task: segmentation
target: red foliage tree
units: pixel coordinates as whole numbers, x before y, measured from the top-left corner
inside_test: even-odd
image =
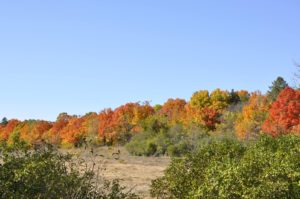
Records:
[[[105,136],[113,131],[113,116],[114,112],[110,109],[106,109],[101,112],[100,111],[99,118],[100,122],[99,123],[99,136],[100,140],[104,138]]]
[[[300,133],[299,129],[300,123],[300,90],[295,90],[289,87],[283,89],[276,100],[272,105],[268,116],[266,120],[262,126],[263,131],[274,136],[278,136],[282,134],[293,133]]]
[[[209,108],[205,108],[202,110],[201,117],[201,118],[204,124],[204,126],[210,130],[215,130],[216,126],[216,124],[220,123],[219,118],[220,114],[215,109]]]

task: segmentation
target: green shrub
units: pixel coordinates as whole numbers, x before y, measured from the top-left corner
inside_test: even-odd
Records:
[[[141,122],[141,126],[145,132],[151,132],[158,133],[162,131],[166,131],[170,128],[168,126],[168,121],[167,117],[163,116],[153,115],[146,118],[146,119]]]
[[[151,130],[145,131],[135,135],[131,140],[125,147],[131,154],[141,156],[146,155],[144,156],[149,156],[153,155],[158,156],[162,155],[175,156],[182,156],[188,153],[197,149],[202,143],[205,139],[203,138],[208,138],[208,134],[200,129],[198,128],[193,128],[186,130],[180,125],[176,125],[171,128],[167,129],[168,128],[161,128],[160,131],[155,130],[155,131]]]
[[[95,184],[96,179],[93,170],[88,169],[83,172],[79,172],[70,155],[66,154],[66,155],[59,153],[49,145],[36,147],[36,150],[31,149],[31,150],[22,143],[15,140],[14,144],[10,146],[6,146],[6,144],[2,143],[0,152],[1,156],[0,159],[1,163],[0,168],[0,194],[1,198],[22,198],[26,199],[39,198],[59,198],[73,198],[86,198],[113,199],[138,198],[134,194],[124,192],[124,187],[120,186],[117,180],[111,181],[103,180]]]
[[[181,155],[189,153],[191,149],[189,143],[185,140],[180,141],[179,143],[168,146],[167,150],[167,154],[168,156],[177,157],[181,156]]]
[[[151,193],[153,197],[162,198],[230,198],[238,199],[279,198],[300,198],[300,138],[295,136],[286,136],[275,139],[270,137],[263,136],[258,141],[245,144],[237,141],[228,139],[212,140],[200,147],[198,151],[183,158],[173,158],[172,162],[165,172],[165,176],[152,182],[152,186]]]
[[[147,143],[146,148],[146,155],[149,156],[154,155],[157,151],[157,145],[154,143],[150,141],[150,142]]]
[[[126,148],[131,154],[139,156],[146,155],[148,154],[147,148],[148,144],[148,142],[150,142],[154,136],[149,132],[144,132],[137,134],[132,138],[130,142],[125,145]]]
[[[199,145],[203,143],[203,138],[207,138],[208,134],[203,132],[199,129],[192,129],[186,130],[180,125],[176,125],[168,130],[164,128],[159,131],[152,131],[148,130],[135,135],[131,140],[125,147],[131,154],[141,156],[145,155],[146,156],[158,156],[162,155],[175,156],[182,156],[188,153],[197,149]]]

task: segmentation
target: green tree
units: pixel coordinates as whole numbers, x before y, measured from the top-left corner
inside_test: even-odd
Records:
[[[6,125],[8,124],[8,121],[6,117],[4,117],[1,122],[0,124],[5,126]]]
[[[229,103],[235,105],[239,103],[240,101],[241,103],[241,100],[237,92],[232,89],[230,93],[229,94]]]
[[[270,90],[268,92],[268,99],[272,102],[274,102],[277,98],[279,94],[284,88],[288,87],[288,85],[286,81],[281,77],[279,77],[271,84],[273,85],[269,87]]]

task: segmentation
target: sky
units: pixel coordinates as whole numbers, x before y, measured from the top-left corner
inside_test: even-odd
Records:
[[[0,103],[0,117],[23,119],[41,119],[54,121],[59,113],[64,112],[71,114],[82,115],[88,112],[99,112],[103,109],[110,107],[114,108],[128,102],[149,101],[153,104],[162,104],[169,98],[183,98],[188,100],[195,91],[206,89],[211,91],[216,88],[266,92],[277,76],[283,76],[289,84],[293,84],[293,74],[296,70],[295,63],[300,62],[300,0],[294,0],[208,0],[150,0],[0,0],[0,82],[1,86]]]

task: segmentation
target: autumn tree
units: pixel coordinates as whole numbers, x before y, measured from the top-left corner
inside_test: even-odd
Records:
[[[189,103],[190,103],[191,107],[197,108],[200,109],[207,107],[209,107],[211,104],[210,98],[209,91],[205,90],[202,90],[195,92],[192,96]]]
[[[187,103],[184,99],[180,99],[178,98],[176,99],[169,99],[162,107],[159,113],[167,117],[170,126],[180,123],[182,123],[182,121],[186,114],[185,107]]]
[[[105,109],[99,113],[99,130],[98,128],[99,135],[99,139],[104,142],[105,145],[106,143],[107,142],[113,143],[112,142],[112,138],[113,138],[115,133],[114,130],[114,125],[113,119],[114,111],[111,109]]]
[[[14,130],[16,127],[16,126],[21,122],[15,119],[11,119],[13,120],[9,120],[5,126],[4,125],[0,125],[0,140],[2,140],[7,141],[10,135]]]
[[[237,93],[239,97],[241,102],[245,103],[249,101],[250,95],[248,91],[244,90],[241,90],[237,91]]]
[[[142,120],[143,120],[149,116],[154,114],[155,112],[154,108],[148,103],[150,102],[146,102],[142,104],[140,104],[138,103],[134,109],[134,113],[133,124],[136,126],[138,126]],[[137,130],[139,130],[138,128]]]
[[[274,102],[279,94],[284,88],[288,87],[288,85],[286,81],[281,77],[279,77],[271,84],[273,85],[269,87],[270,90],[268,92],[268,99],[272,102]]]
[[[210,130],[215,130],[216,128],[216,124],[219,124],[220,122],[219,118],[220,114],[217,110],[210,108],[204,108],[201,112],[201,120],[205,127],[209,129]]]
[[[266,118],[269,108],[269,104],[266,96],[263,95],[259,92],[254,92],[251,96],[249,100],[249,103],[245,106],[244,107],[242,111],[239,115],[237,119],[235,129],[236,129],[237,137],[241,139],[251,139],[257,137],[258,133],[259,135],[261,131],[261,126],[264,121]]]
[[[111,142],[109,143],[118,142],[126,142],[130,138],[132,133],[138,132],[140,130],[139,126],[140,122],[146,118],[154,113],[154,109],[147,103],[143,104],[135,103],[128,103],[124,105],[117,108],[113,111],[109,109],[102,111],[99,115],[99,134],[100,138],[105,142]]]
[[[29,144],[33,144],[40,143],[43,139],[44,134],[52,127],[52,123],[48,122],[49,121],[37,120],[26,120],[18,124],[18,126],[14,129],[14,133],[18,133],[20,134],[20,138],[25,141]]]
[[[221,112],[226,108],[227,108],[229,104],[230,96],[228,92],[229,91],[223,91],[220,89],[215,89],[215,90],[211,92],[210,97],[211,104],[210,108],[219,112]]]
[[[120,135],[129,133],[138,123],[145,115],[143,115],[141,105],[137,103],[128,103],[115,109],[113,116],[114,130]]]
[[[63,117],[59,117],[58,124],[61,124],[62,129],[59,131],[60,133],[63,146],[67,147],[70,143],[76,147],[80,147],[84,144],[97,144],[98,136],[98,132],[99,118],[97,113],[91,112],[89,113],[88,113],[83,116],[70,116],[67,118]]]
[[[61,133],[62,129],[66,127],[69,121],[72,117],[66,113],[60,113],[57,118],[55,122],[54,122],[52,127],[49,131],[44,134],[44,139],[51,143],[52,144],[59,145],[61,142]]]
[[[84,121],[85,120],[81,117],[77,116],[72,116],[74,117],[71,117],[66,126],[61,130],[60,135],[61,133],[62,144],[64,147],[68,147],[70,143],[71,144],[75,146],[80,146],[78,145],[82,144],[84,137],[84,133],[82,128],[82,124]]]
[[[277,99],[272,105],[270,109],[269,114],[267,118],[262,127],[264,131],[273,136],[276,136],[289,133],[295,133],[299,134],[300,132],[300,91],[288,87],[282,90]]]
[[[202,90],[194,93],[191,98],[190,101],[190,105],[195,108],[201,109],[205,108],[209,108],[213,109],[217,111],[221,111],[228,107],[228,106],[230,102],[230,97],[229,92],[225,91],[223,91],[220,89],[216,89],[210,93],[206,90]]]
[[[99,122],[99,118],[98,114],[94,112],[89,112],[91,113],[87,113],[83,118],[84,119],[82,128],[83,128],[84,135],[87,139],[87,141],[91,144],[97,144],[98,142],[98,134]]]
[[[211,104],[210,100],[209,91],[205,90],[201,90],[196,92],[191,96],[189,103],[186,106],[186,116],[184,119],[184,125],[188,127],[189,126],[198,125],[203,124],[202,116],[201,116],[203,109],[210,106]]]
[[[186,123],[186,124],[193,123],[201,125],[209,129],[209,130],[213,130],[215,129],[215,125],[220,122],[219,118],[223,111],[229,106],[230,102],[230,97],[229,92],[220,90],[221,89],[216,89],[210,93],[206,90],[199,91],[194,93],[191,98],[189,103],[186,107],[187,114]]]

